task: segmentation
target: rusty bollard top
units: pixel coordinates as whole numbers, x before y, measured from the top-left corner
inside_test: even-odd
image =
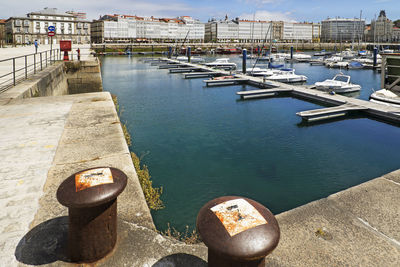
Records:
[[[97,167],[78,172],[72,175],[62,182],[57,191],[57,200],[63,205],[69,208],[88,208],[100,205],[108,202],[116,198],[125,189],[127,182],[127,176],[121,171],[115,168],[109,167]]]
[[[273,214],[265,207],[259,203],[250,199],[236,196],[225,196],[210,201],[203,206],[200,210],[197,219],[197,228],[203,241],[209,249],[224,257],[239,260],[254,260],[263,258],[273,251],[278,244],[280,237],[280,230],[277,222]]]

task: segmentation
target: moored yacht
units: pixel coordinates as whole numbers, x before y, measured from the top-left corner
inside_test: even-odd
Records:
[[[200,63],[205,61],[204,58],[198,57],[191,57],[191,62],[196,63]],[[188,62],[188,57],[186,56],[178,56],[177,59],[179,61]]]
[[[333,79],[328,79],[322,82],[319,82],[315,83],[315,85],[316,89],[326,91],[338,93],[345,93],[356,92],[361,90],[361,86],[357,84],[353,84],[350,82],[351,78],[349,75],[345,75],[341,73],[335,75]]]
[[[386,89],[383,89],[379,90],[370,95],[369,100],[376,103],[383,104],[391,106],[400,107],[400,93],[396,93],[392,91]]]
[[[205,63],[205,66],[212,67],[219,67],[226,68],[228,67],[234,69],[238,66],[235,63],[231,62],[230,63],[228,58],[218,58],[213,62]]]
[[[295,74],[295,70],[293,69],[281,69],[280,71],[271,75],[272,76],[267,76],[266,79],[273,81],[287,83],[302,83],[307,81],[307,77],[303,75],[299,75]]]

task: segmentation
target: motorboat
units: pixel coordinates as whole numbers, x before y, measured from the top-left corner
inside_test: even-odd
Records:
[[[251,75],[256,76],[257,73],[264,72],[268,70],[266,68],[252,67],[254,68],[250,68],[247,70],[247,74]]]
[[[370,53],[366,50],[362,50],[358,52],[358,54],[360,57],[364,57],[364,58],[370,55]]]
[[[191,57],[191,60],[189,60],[193,63],[198,63],[205,62],[204,58],[198,57]],[[178,56],[176,59],[179,61],[188,62],[188,57],[186,56]]]
[[[235,63],[231,62],[229,62],[229,58],[218,58],[213,62],[205,63],[205,66],[212,67],[218,68],[216,67],[227,68],[236,69],[237,65]]]
[[[312,56],[310,55],[305,54],[301,53],[298,53],[293,55],[293,59],[298,62],[309,62],[312,58]]]
[[[349,64],[349,62],[345,61],[340,61],[338,62],[329,62],[325,64],[327,67],[332,68],[348,68]]]
[[[386,105],[391,106],[400,107],[400,93],[396,93],[390,90],[384,89],[380,89],[382,90],[379,90],[370,95],[369,100],[372,102]]]
[[[254,76],[270,76],[274,74],[282,72],[280,71],[282,70],[267,68],[263,68],[255,67],[247,70],[247,74]]]
[[[333,56],[325,59],[325,63],[334,62],[338,62],[343,61],[343,57],[337,56]]]
[[[310,65],[314,66],[318,66],[318,65],[320,66],[325,64],[324,58],[320,57],[321,58],[318,58],[310,60]]]
[[[314,56],[328,56],[333,54],[333,52],[329,52],[325,50],[321,50],[321,51],[314,54]]]
[[[361,63],[357,61],[353,61],[348,64],[348,69],[363,69],[364,67],[365,66]]]
[[[267,76],[266,79],[273,81],[287,83],[302,83],[307,81],[307,77],[303,75],[299,75],[295,74],[295,70],[293,69],[280,69],[279,72],[275,73],[270,76]]]
[[[343,57],[343,59],[351,59],[355,57],[358,53],[353,51],[349,49],[347,49],[341,52],[336,54],[338,56]]]
[[[286,58],[287,59],[290,59],[290,54],[284,53],[274,53],[270,55],[272,63],[273,62],[284,62]]]
[[[349,75],[345,75],[341,73],[340,73],[336,75],[335,75],[333,79],[328,79],[322,82],[316,82],[315,85],[316,89],[326,91],[338,93],[345,93],[356,92],[361,90],[361,86],[356,84],[353,84],[350,82],[351,78]]]

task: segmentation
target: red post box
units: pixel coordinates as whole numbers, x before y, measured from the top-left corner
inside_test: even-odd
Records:
[[[71,40],[60,40],[60,50],[64,52],[64,56],[63,60],[66,61],[70,60],[69,59],[68,55],[68,51],[71,51],[72,49]]]

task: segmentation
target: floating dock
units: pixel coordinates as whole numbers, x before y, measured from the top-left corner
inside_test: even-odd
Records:
[[[296,115],[297,115],[308,121],[316,121],[335,118],[347,115],[350,112],[365,110],[368,108],[349,103],[347,103],[342,105],[333,107],[318,109],[308,111],[304,111],[296,113]]]
[[[254,90],[242,91],[235,93],[238,95],[243,99],[261,98],[265,97],[269,97],[278,95],[280,93],[288,93],[292,92],[292,89],[286,89],[277,88],[273,89],[268,89]]]
[[[244,78],[233,78],[229,79],[214,79],[216,80],[211,79],[202,81],[205,82],[207,87],[214,86],[223,86],[230,85],[243,84],[249,81],[248,79]]]
[[[310,122],[315,121],[326,120],[334,118],[343,117],[353,112],[358,112],[385,121],[397,124],[400,124],[400,108],[374,103],[369,101],[352,98],[336,94],[331,96],[329,93],[309,88],[312,86],[306,86],[294,85],[271,81],[269,81],[259,77],[255,77],[242,74],[234,73],[220,69],[215,69],[203,65],[188,63],[184,63],[176,60],[168,59],[164,59],[166,65],[161,65],[160,68],[186,68],[196,68],[196,72],[190,73],[184,73],[185,78],[194,78],[220,76],[229,76],[234,75],[233,79],[211,80],[205,80],[207,86],[220,86],[236,84],[245,84],[260,88],[257,90],[249,90],[236,92],[243,99],[250,99],[282,95],[294,97],[309,101],[313,101],[332,107],[300,112],[296,113],[304,120]]]
[[[175,68],[169,69],[169,72],[172,73],[184,73],[198,71],[202,69],[199,67],[183,67],[181,68]]]
[[[210,77],[220,76],[222,74],[218,72],[192,72],[190,73],[182,73],[184,74],[184,78],[187,79],[201,78]]]

